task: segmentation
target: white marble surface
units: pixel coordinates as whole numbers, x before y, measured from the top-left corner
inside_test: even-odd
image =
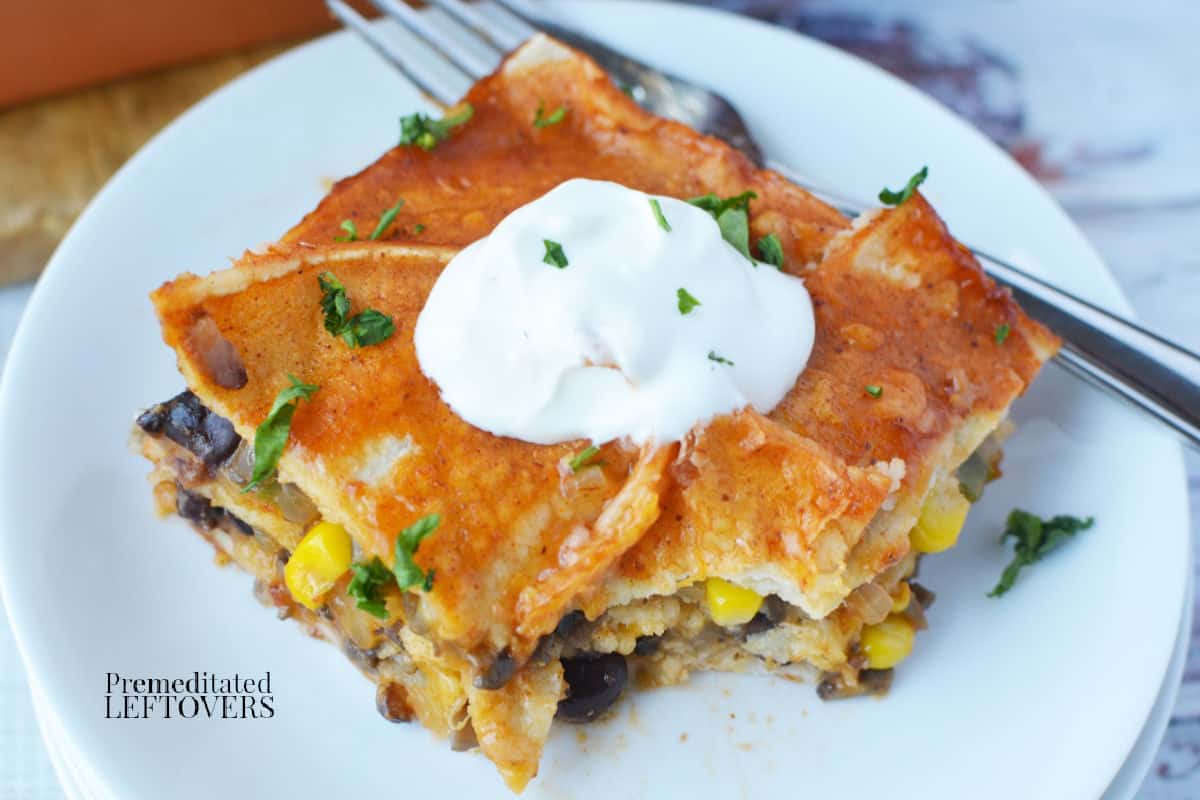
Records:
[[[1140,316],[1170,336],[1200,351],[1200,92],[1196,88],[1196,32],[1200,30],[1200,3],[1147,0],[1138,3],[1020,0],[893,0],[887,4],[874,0],[725,0],[721,5],[804,30],[871,57],[908,78],[968,116],[1016,154],[1055,192],[1111,266]],[[40,742],[23,671],[6,622],[0,622],[0,800],[63,797]],[[1200,612],[1189,659],[1170,729],[1139,797],[1145,800],[1178,800],[1200,796],[1200,647]],[[30,287],[0,288],[0,366],[4,359]],[[1200,455],[1188,454],[1194,543],[1200,531]]]

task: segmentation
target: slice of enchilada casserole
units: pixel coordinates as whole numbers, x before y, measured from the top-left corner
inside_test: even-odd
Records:
[[[473,116],[434,147],[400,146],[345,181],[278,244],[205,277],[183,275],[152,294],[166,343],[176,352],[187,391],[142,413],[135,432],[161,512],[182,515],[225,556],[253,574],[260,599],[341,647],[377,686],[377,706],[389,720],[417,720],[461,748],[479,747],[516,791],[532,778],[554,717],[586,722],[604,713],[625,687],[676,684],[694,670],[776,670],[810,676],[824,698],[881,691],[921,628],[933,593],[913,581],[919,556],[953,545],[971,502],[997,472],[1008,410],[1057,347],[1055,337],[1024,314],[953,237],[920,194],[851,222],[777,174],[757,169],[729,146],[641,110],[585,56],[538,36],[468,92]],[[487,433],[457,417],[418,365],[412,331],[436,279],[459,249],[487,235],[507,214],[571,178],[598,178],[666,197],[733,196],[752,190],[748,222],[754,239],[774,234],[782,246],[784,270],[803,279],[814,305],[816,344],[796,384],[769,414],[746,409],[714,418],[679,441],[651,447],[611,440],[579,459],[589,441],[539,445]],[[392,318],[395,334],[369,347],[348,347],[323,324],[323,274],[335,274],[353,300]],[[250,492],[256,433],[281,392],[297,379],[320,389],[297,400],[276,474]],[[379,242],[336,242],[345,219],[367,232],[400,197],[404,202]],[[367,567],[391,567],[401,549],[424,583],[404,590]],[[538,107],[571,109],[559,124],[540,128],[529,123]],[[377,579],[377,602],[362,607],[363,587]]]

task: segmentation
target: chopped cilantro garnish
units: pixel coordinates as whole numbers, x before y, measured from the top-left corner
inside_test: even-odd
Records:
[[[734,362],[720,356],[714,351],[710,350],[707,355],[708,359],[717,363],[730,366],[734,366]]]
[[[882,396],[883,392],[883,388],[881,386],[872,384],[865,387],[866,393],[874,398],[878,398]]]
[[[745,210],[731,209],[724,212],[716,219],[723,238],[732,245],[753,264],[754,262],[749,249],[749,230],[748,215]]]
[[[378,240],[385,232],[395,219],[404,204],[404,199],[399,199],[396,205],[388,209],[382,214],[376,227],[369,238],[372,240]]]
[[[747,191],[740,194],[723,199],[711,193],[689,199],[687,202],[708,212],[716,218],[726,211],[739,209],[744,211],[748,211],[750,201],[758,198],[754,191]]]
[[[382,620],[386,620],[389,616],[385,602],[381,595],[382,591],[390,584],[395,582],[395,576],[376,555],[368,562],[353,563],[350,568],[353,576],[347,587],[347,594],[357,600],[357,607]]]
[[[1004,570],[998,583],[988,596],[995,597],[1001,596],[1012,588],[1021,569],[1038,561],[1072,537],[1079,531],[1091,528],[1095,518],[1082,519],[1067,515],[1056,516],[1048,520],[1042,520],[1037,516],[1021,510],[1013,510],[1008,517],[1007,526],[1001,541],[1011,536],[1016,540],[1014,558]]]
[[[887,205],[898,206],[908,200],[916,190],[926,179],[929,171],[927,166],[923,166],[921,170],[913,175],[902,190],[895,191],[885,188],[880,191],[878,200]]]
[[[342,339],[351,347],[369,346],[385,341],[393,335],[395,327],[391,317],[373,309],[365,309],[349,319],[347,328],[341,332]]]
[[[533,122],[534,127],[540,129],[560,123],[564,118],[567,112],[566,106],[560,106],[548,115],[544,115],[544,105],[540,101]]]
[[[561,244],[548,239],[544,240],[545,252],[543,262],[561,269],[567,267],[569,262],[566,257]]]
[[[395,558],[392,570],[399,588],[403,591],[420,585],[426,593],[432,589],[434,578],[434,570],[424,571],[412,560],[422,540],[434,532],[440,524],[440,514],[430,514],[418,520],[399,533],[395,547]]]
[[[583,449],[569,460],[568,464],[573,472],[577,472],[584,467],[598,454],[599,450],[597,446],[592,445]]]
[[[687,202],[709,212],[717,222],[724,239],[753,263],[749,247],[749,230],[748,211],[750,201],[758,197],[753,191],[747,191],[738,195],[723,199],[713,194],[709,194],[689,199]]]
[[[436,120],[422,113],[416,113],[402,117],[400,121],[401,126],[400,145],[405,146],[414,144],[426,151],[430,151],[449,136],[451,129],[464,124],[473,117],[473,106],[465,103],[458,113]]]
[[[1011,326],[1007,323],[1003,323],[996,327],[994,334],[994,339],[997,344],[1003,344],[1009,336],[1011,332]]]
[[[310,400],[319,387],[315,385],[304,384],[289,374],[288,379],[291,385],[280,391],[264,421],[256,428],[254,444],[254,464],[250,481],[241,491],[247,492],[258,488],[262,482],[273,475],[289,436],[291,421],[300,399]]]
[[[782,269],[785,260],[781,242],[776,234],[772,233],[759,239],[757,245],[757,250],[761,260],[778,268]]]
[[[331,335],[340,336],[350,348],[377,344],[390,338],[394,332],[395,328],[392,318],[376,310],[368,308],[351,317],[349,316],[350,302],[344,286],[331,271],[318,274],[318,284],[323,293],[320,305],[324,315],[324,326]]]
[[[350,307],[349,299],[344,286],[331,272],[325,272],[318,275],[318,284],[323,294],[320,302],[320,306],[324,314],[324,324],[327,331],[334,335],[340,335],[340,331],[345,327]]]
[[[345,219],[340,224],[339,228],[347,233],[343,236],[335,236],[333,241],[344,242],[353,242],[357,240],[358,234],[356,226],[353,220],[349,219]]]
[[[414,226],[413,230],[415,234],[419,234],[423,233],[426,227],[423,223],[418,223]]]
[[[690,313],[694,308],[701,305],[701,302],[693,296],[684,288],[679,288],[677,291],[678,309],[681,314],[686,315]]]
[[[651,197],[649,202],[658,225],[666,232],[671,232],[672,228],[665,217],[658,199]]]

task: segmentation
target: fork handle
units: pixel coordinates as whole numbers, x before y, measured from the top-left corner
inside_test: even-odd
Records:
[[[1058,361],[1069,371],[1108,390],[1139,407],[1176,431],[1190,445],[1200,448],[1200,356],[1185,349],[1141,327],[984,253],[976,252],[987,263],[987,273],[1012,289],[1017,300],[1030,316],[1045,324],[1061,336],[1064,342]]]

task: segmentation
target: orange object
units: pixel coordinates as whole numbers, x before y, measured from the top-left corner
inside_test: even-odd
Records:
[[[321,0],[203,0],[196,2],[157,0],[123,0],[113,3],[86,3],[75,0],[15,0],[0,3],[0,107],[26,100],[266,42],[313,35],[336,26]]]

